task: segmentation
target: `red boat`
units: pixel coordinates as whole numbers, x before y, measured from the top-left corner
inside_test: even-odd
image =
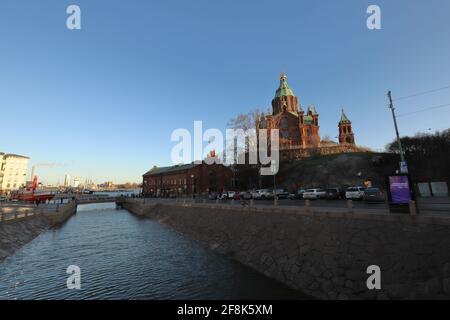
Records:
[[[55,195],[51,192],[43,190],[36,190],[37,188],[37,176],[35,176],[33,180],[32,188],[24,188],[12,194],[11,195],[11,199],[22,201],[33,202],[39,201],[41,202],[45,202],[48,200],[52,199]]]

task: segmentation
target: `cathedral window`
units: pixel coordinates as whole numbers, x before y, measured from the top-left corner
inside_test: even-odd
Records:
[[[288,128],[288,119],[286,118],[282,118],[280,122],[280,127],[283,128]]]
[[[282,132],[283,138],[287,139],[288,137],[289,139],[289,132],[286,130]]]

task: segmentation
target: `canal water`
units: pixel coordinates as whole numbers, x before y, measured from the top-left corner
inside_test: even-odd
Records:
[[[139,218],[122,209],[116,210],[113,204],[79,205],[77,213],[61,228],[43,233],[0,264],[0,299],[301,299],[300,294],[256,273],[245,267],[207,249],[201,245],[178,234],[167,227],[149,219]],[[67,289],[67,268],[71,265],[77,265],[81,271],[81,289]]]

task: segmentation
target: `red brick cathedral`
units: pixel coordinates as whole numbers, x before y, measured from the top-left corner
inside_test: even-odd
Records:
[[[299,104],[298,99],[288,84],[286,74],[282,73],[280,77],[280,84],[272,101],[272,114],[268,115],[262,115],[259,124],[259,128],[270,129],[279,129],[280,141],[280,147],[284,148],[289,147],[293,148],[330,147],[331,141],[321,141],[319,133],[319,115],[314,106],[308,106],[306,110]],[[355,145],[355,141],[351,123],[343,110],[338,126],[339,130],[339,145],[346,145],[348,146]]]

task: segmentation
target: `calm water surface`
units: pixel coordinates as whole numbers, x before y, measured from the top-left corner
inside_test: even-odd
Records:
[[[141,219],[123,210],[116,210],[112,204],[79,205],[78,212],[61,229],[46,231],[0,264],[0,299],[301,299],[300,294],[258,274],[181,236],[167,227],[149,219]],[[81,290],[69,290],[66,286],[68,275],[65,271],[69,265],[78,265],[81,269]]]

